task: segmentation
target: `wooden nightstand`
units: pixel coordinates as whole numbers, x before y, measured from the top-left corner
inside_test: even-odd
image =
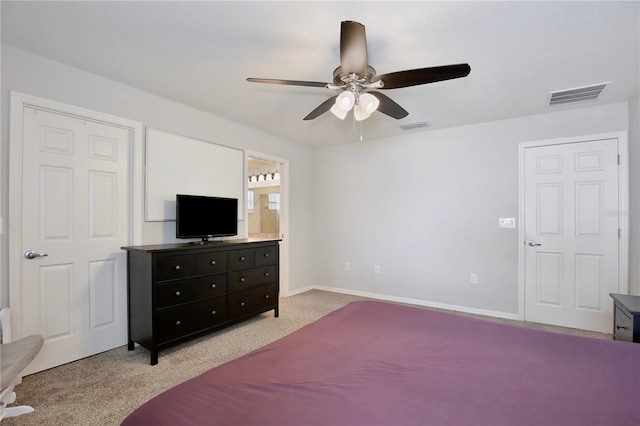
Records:
[[[640,343],[640,296],[616,294],[610,293],[614,301],[614,321],[613,330],[614,340],[626,341]]]

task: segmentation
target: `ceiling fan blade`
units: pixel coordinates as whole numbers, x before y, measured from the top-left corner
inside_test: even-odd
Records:
[[[380,102],[377,111],[396,119],[400,119],[406,117],[409,113],[397,103],[387,96],[381,93],[377,92],[366,92],[371,94],[377,98]]]
[[[364,25],[354,21],[343,21],[341,25],[340,50],[341,60],[341,66],[342,72],[348,74],[355,73],[361,76],[367,75],[367,49],[365,29]]]
[[[335,101],[338,96],[337,95],[328,99],[316,108],[302,120],[311,120],[316,118],[326,112],[330,110],[335,103]]]
[[[247,78],[247,81],[252,82],[273,84],[290,85],[301,86],[318,87],[322,87],[327,88],[329,83],[308,81],[290,80],[274,79],[252,78]]]
[[[441,66],[402,71],[380,75],[371,80],[372,83],[380,80],[385,84],[379,89],[393,89],[425,84],[451,79],[459,78],[467,76],[470,72],[471,68],[468,64],[457,64],[453,65]]]

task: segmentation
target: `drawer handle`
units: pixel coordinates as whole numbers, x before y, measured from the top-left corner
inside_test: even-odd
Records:
[[[243,277],[241,277],[239,281],[241,282],[245,282],[245,278]]]
[[[177,320],[179,321],[176,321],[176,326],[180,326],[181,325],[181,321]]]
[[[244,261],[245,260],[245,256],[241,256],[239,259],[240,261]]]
[[[269,299],[270,295],[269,297],[269,294],[266,294],[265,297],[265,299]]]
[[[265,272],[264,275],[266,277],[270,276],[269,275],[269,272]]]
[[[622,326],[620,326],[616,325],[616,328],[617,330],[622,329],[626,329],[624,330],[628,329],[628,327]]]
[[[265,257],[269,257],[269,253],[265,253],[264,256]]]
[[[210,265],[215,265],[216,263],[216,261],[215,260],[211,260],[210,263]]]
[[[181,292],[180,291],[176,291],[175,295],[178,297],[181,296]]]
[[[211,310],[211,315],[216,315],[216,311],[214,309],[212,312]]]
[[[245,306],[245,302],[243,301],[244,302],[240,302],[240,306],[243,307]]]
[[[180,265],[176,265],[175,268],[176,272],[177,271],[181,269],[181,266]]]
[[[211,284],[211,289],[215,289],[217,287],[215,283]]]

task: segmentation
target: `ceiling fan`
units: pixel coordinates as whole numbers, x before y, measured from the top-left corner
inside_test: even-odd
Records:
[[[246,78],[250,82],[315,87],[320,87],[342,91],[341,93],[330,98],[321,104],[307,115],[303,120],[313,120],[329,110],[340,119],[344,119],[348,112],[353,108],[355,121],[361,121],[367,118],[376,110],[393,118],[398,119],[406,117],[409,113],[389,97],[372,89],[384,90],[401,88],[464,77],[470,73],[470,67],[467,63],[400,71],[376,76],[376,70],[368,64],[365,26],[355,21],[343,21],[341,25],[340,48],[340,66],[333,72],[333,83],[309,81],[255,78]]]

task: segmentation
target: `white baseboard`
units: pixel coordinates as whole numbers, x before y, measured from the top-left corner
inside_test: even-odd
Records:
[[[518,320],[517,314],[488,310],[474,308],[463,306],[439,303],[418,299],[409,298],[386,295],[368,292],[358,291],[333,287],[321,286],[308,286],[289,293],[288,297],[315,289],[318,290],[364,297],[393,302],[410,304],[447,310],[487,316],[491,317],[514,320]]]
[[[285,295],[282,296],[287,297],[288,297],[303,293],[317,288],[318,287],[311,286],[307,286],[296,290],[290,291]]]

